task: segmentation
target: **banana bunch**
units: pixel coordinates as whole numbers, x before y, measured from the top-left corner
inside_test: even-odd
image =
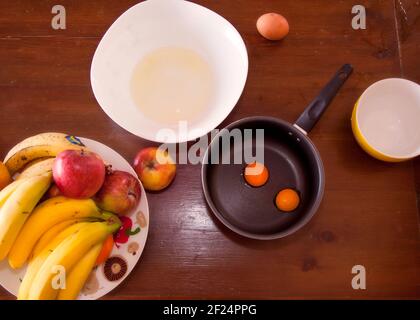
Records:
[[[96,260],[101,250],[105,239],[120,228],[121,223],[117,216],[109,212],[101,211],[92,199],[74,199],[58,196],[49,199],[39,204],[34,210],[21,229],[8,254],[8,261],[10,266],[15,269],[19,268],[28,263],[27,269],[19,290],[18,299],[76,299],[85,282],[95,265]],[[53,284],[53,279],[56,275],[55,270],[57,266],[63,267],[65,283],[56,289]]]
[[[79,219],[91,221],[94,220],[107,220],[114,215],[107,212],[102,212],[96,205],[92,199],[73,199],[60,196],[48,199],[37,206],[30,216],[21,230],[8,255],[9,265],[14,269],[20,268],[29,260],[34,249],[38,252],[36,246],[42,236],[51,229],[64,222],[70,220]]]
[[[19,290],[18,299],[76,299],[85,282],[95,265],[97,257],[101,251],[103,243],[107,237],[117,231],[121,225],[119,218],[112,213],[100,210],[92,199],[74,199],[58,196],[49,199],[37,205],[21,229],[8,252],[8,261],[10,266],[15,269],[19,268],[28,263],[27,269]],[[56,275],[56,266],[63,269],[65,282],[55,288],[53,279]],[[19,186],[25,184],[18,179],[14,184]],[[10,186],[6,192],[8,193],[14,186]]]
[[[52,232],[48,232],[41,236],[40,241],[43,245],[39,247],[37,253],[33,255],[19,289],[18,295],[18,299],[23,300],[27,299],[32,300],[47,300],[58,299],[63,300],[76,299],[85,282],[95,265],[96,260],[101,250],[104,241],[108,235],[113,233],[120,228],[121,223],[117,216],[110,213],[103,213],[102,221],[73,220],[63,228],[57,228]],[[62,275],[65,281],[57,283],[53,281],[57,276],[57,265],[61,268]]]
[[[10,150],[3,161],[12,176],[26,165],[31,162],[38,159],[43,158],[55,157],[59,153],[65,150],[76,150],[85,149],[85,147],[81,141],[76,137],[61,133],[43,133],[27,138],[19,143]]]

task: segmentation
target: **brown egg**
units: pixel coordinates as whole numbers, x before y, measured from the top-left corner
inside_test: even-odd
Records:
[[[284,38],[288,34],[289,30],[289,26],[288,22],[282,15],[275,13],[266,13],[258,18],[257,23],[257,29],[260,34],[267,39],[272,40],[280,40]]]

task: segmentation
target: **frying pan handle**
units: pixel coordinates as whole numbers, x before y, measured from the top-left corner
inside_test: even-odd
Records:
[[[312,129],[319,119],[340,88],[348,78],[352,72],[353,68],[350,64],[344,64],[337,72],[334,76],[328,83],[321,91],[317,97],[311,102],[305,110],[300,116],[297,120],[294,125],[296,127],[302,131],[306,134]]]

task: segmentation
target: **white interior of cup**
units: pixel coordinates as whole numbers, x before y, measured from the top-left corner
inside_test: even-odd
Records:
[[[358,107],[356,115],[361,132],[370,145],[378,151],[391,157],[398,158],[406,158],[413,157],[420,154],[420,86],[413,82],[404,79],[394,78],[379,81],[372,85],[364,92],[359,100]]]
[[[227,20],[210,10],[190,2],[178,0],[150,0],[135,5],[118,18],[105,34],[96,51],[91,65],[91,82],[94,94],[101,107],[114,121],[127,130],[134,134],[147,139],[160,142],[181,142],[194,139],[207,133],[221,123],[231,111],[236,104],[243,90],[246,80],[248,69],[248,58],[246,48],[242,39],[238,32]],[[136,65],[144,55],[159,48],[168,46],[175,46],[193,50],[202,56],[210,66],[213,73],[215,87],[207,113],[193,123],[188,123],[188,134],[184,136],[176,136],[173,140],[165,141],[157,138],[157,134],[163,125],[146,118],[135,104],[130,92],[130,82],[133,70]],[[179,129],[177,124],[169,129]]]

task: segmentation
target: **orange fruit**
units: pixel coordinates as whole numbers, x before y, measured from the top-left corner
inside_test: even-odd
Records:
[[[298,206],[300,202],[300,199],[298,194],[295,190],[291,189],[282,189],[277,195],[275,201],[275,203],[278,209],[282,211],[289,212],[295,210]]]
[[[253,163],[247,165],[244,171],[244,177],[247,183],[252,186],[255,187],[259,187],[263,185],[267,182],[269,175],[267,168],[261,163],[257,162],[253,162]]]
[[[11,177],[9,172],[6,166],[0,161],[0,190],[1,190],[11,182]]]

